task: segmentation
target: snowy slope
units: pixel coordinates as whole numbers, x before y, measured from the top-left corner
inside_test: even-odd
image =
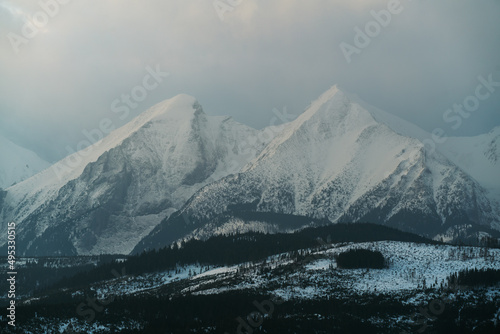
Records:
[[[49,167],[50,163],[40,158],[37,154],[14,143],[1,135],[0,136],[0,188],[4,189],[16,183],[18,183],[24,180]]]
[[[497,201],[500,199],[500,127],[496,127],[488,133],[475,136],[463,137],[451,137],[447,136],[441,139],[443,143],[433,142],[436,146],[436,150],[477,181],[489,192],[490,198]],[[432,140],[432,135],[419,127],[407,121],[368,104],[354,94],[348,93],[344,93],[352,101],[366,109],[379,123],[385,124],[394,131],[404,136],[418,139],[425,143],[426,140]]]
[[[268,294],[277,295],[286,300],[294,298],[301,299],[316,299],[331,296],[341,298],[351,294],[375,293],[400,294],[422,292],[405,302],[418,305],[425,296],[423,289],[423,281],[426,287],[437,289],[447,285],[447,277],[456,272],[471,268],[484,269],[498,269],[500,265],[500,249],[489,249],[485,257],[485,249],[477,247],[462,247],[443,245],[433,245],[394,241],[380,241],[376,242],[332,244],[321,250],[312,250],[303,262],[298,263],[290,259],[290,253],[276,254],[261,261],[230,266],[209,266],[196,264],[179,267],[174,270],[157,273],[150,273],[97,283],[91,288],[99,298],[109,295],[128,295],[150,293],[154,294],[156,290],[172,283],[183,282],[182,294],[216,294],[233,290],[262,289]],[[381,252],[388,263],[388,268],[380,269],[338,269],[334,256],[352,249],[368,249]],[[492,288],[493,298],[500,296],[500,289]],[[263,268],[271,269],[273,275],[263,273]],[[247,268],[244,273],[238,273],[238,269],[243,267]],[[74,293],[83,295],[83,290]],[[220,288],[212,288],[215,284]]]
[[[496,127],[486,134],[470,137],[448,137],[444,143],[439,145],[438,148],[448,159],[459,166],[465,171],[472,176],[486,188],[492,190],[500,190],[500,127]]]
[[[12,220],[18,223],[18,251],[34,254],[77,254],[128,253],[140,239],[165,217],[180,207],[198,189],[208,183],[239,170],[246,163],[264,146],[259,131],[240,124],[228,117],[208,117],[194,98],[186,95],[180,95],[156,105],[94,145],[85,152],[78,152],[64,159],[49,169],[13,187],[8,188],[0,216],[0,227]]]
[[[488,133],[471,137],[448,137],[444,143],[437,145],[437,149],[450,160],[480,183],[487,192],[487,195],[495,209],[496,212],[500,212],[500,127],[496,127]]]
[[[336,87],[332,87],[308,108],[305,112],[292,122],[252,161],[237,175],[232,175],[203,188],[192,197],[181,211],[184,218],[189,217],[190,224],[173,216],[159,225],[143,243],[154,247],[155,242],[171,242],[199,228],[221,213],[232,210],[251,210],[292,214],[329,219],[334,222],[341,221],[367,221],[385,224],[432,237],[454,226],[464,225],[500,228],[498,209],[487,197],[487,191],[473,178],[437,152],[427,152],[421,142],[417,139],[399,134],[378,118]],[[408,126],[402,126],[402,131],[407,130]]]
[[[384,124],[392,130],[398,134],[407,137],[418,139],[421,141],[430,137],[429,133],[424,130],[416,125],[397,116],[389,113],[381,109],[371,105],[367,103],[358,96],[352,93],[344,91],[341,87],[335,86],[353,103],[354,103],[370,113],[371,116],[379,123]]]

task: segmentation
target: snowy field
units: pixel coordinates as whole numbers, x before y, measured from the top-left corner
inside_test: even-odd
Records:
[[[196,265],[179,267],[175,270],[136,276],[128,276],[111,280],[91,287],[102,298],[110,295],[149,293],[155,290],[175,283],[181,289],[174,292],[178,294],[216,294],[224,291],[249,289],[258,290],[267,290],[285,299],[296,298],[320,298],[330,294],[369,294],[395,294],[421,290],[428,288],[436,289],[447,286],[447,276],[465,269],[479,268],[493,268],[500,269],[500,249],[488,249],[486,254],[485,248],[441,245],[431,245],[390,241],[381,242],[355,243],[329,245],[328,249],[313,252],[299,264],[294,263],[283,254],[268,257],[264,262],[248,263],[227,267],[219,267]],[[387,260],[389,267],[384,269],[341,269],[337,267],[334,256],[340,253],[359,248],[380,251]],[[500,295],[500,289],[491,288],[491,297]],[[286,276],[273,274],[279,267],[284,270]],[[269,269],[267,274],[262,274],[262,268]],[[277,285],[281,286],[276,289],[268,290]]]

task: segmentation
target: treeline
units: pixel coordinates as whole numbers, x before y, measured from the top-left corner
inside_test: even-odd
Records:
[[[83,272],[89,272],[97,266],[111,263],[115,259],[124,256],[108,255],[101,255],[99,256],[61,257],[20,258],[16,264],[16,291],[18,297],[25,297],[31,295],[33,291],[39,291],[47,289],[63,279],[69,277],[76,277]],[[9,282],[6,280],[0,280],[0,291],[8,291]],[[6,305],[9,300],[0,300],[0,306]],[[7,258],[1,256],[0,261],[7,264]]]
[[[81,273],[76,276],[63,279],[52,288],[73,287],[81,287],[100,281],[114,278],[112,271],[124,272],[134,275],[157,271],[174,270],[179,266],[191,264],[210,265],[232,265],[240,263],[260,261],[271,255],[302,249],[318,247],[329,243],[350,242],[364,242],[386,240],[418,242],[432,242],[429,240],[415,235],[379,225],[367,223],[358,223],[354,224],[338,224],[307,229],[291,234],[266,234],[254,232],[230,236],[215,236],[205,241],[193,240],[183,243],[179,247],[175,244],[171,247],[141,253],[140,255],[130,256],[125,263],[114,262],[100,266],[90,271]]]
[[[484,247],[495,248],[500,248],[500,246],[499,239],[491,236],[485,236],[481,238],[479,238],[478,244]]]
[[[386,266],[386,262],[384,257],[381,252],[364,249],[351,249],[351,250],[341,253],[335,256],[338,267],[347,269],[364,268],[382,269]]]
[[[412,308],[408,306],[401,307],[400,303],[391,298],[364,296],[350,300],[344,300],[327,296],[318,300],[300,300],[271,302],[271,296],[246,290],[209,295],[172,296],[162,295],[117,296],[113,302],[107,305],[105,311],[95,313],[95,318],[87,328],[99,323],[110,324],[111,333],[126,333],[130,334],[149,333],[255,333],[330,333],[334,332],[367,333],[382,332],[384,324],[372,324],[368,319],[375,315],[388,317],[394,315],[412,314]],[[77,314],[77,305],[86,299],[81,296],[72,296],[68,291],[62,296],[51,296],[49,301],[35,301],[29,305],[24,305],[18,308],[17,315],[20,326],[27,332],[41,332],[39,327],[35,327],[36,319],[77,319],[81,325],[85,318]],[[138,322],[142,328],[139,330],[123,329],[123,324]],[[249,314],[255,314],[260,326],[254,326],[248,319]],[[78,333],[75,329],[64,333]],[[86,330],[79,333],[91,332]],[[39,324],[44,320],[37,320]],[[397,330],[390,331],[396,334]]]
[[[173,232],[177,237],[165,234],[168,229],[160,229],[153,234],[148,240],[147,244],[142,241],[136,246],[132,252],[133,256],[139,254],[145,250],[158,249],[167,245],[180,238],[189,231],[185,228],[187,219],[192,224],[197,224],[197,226],[203,226],[206,224],[213,224],[216,226],[221,226],[234,220],[239,219],[246,223],[255,222],[266,223],[279,226],[283,230],[302,230],[304,226],[310,226],[311,228],[324,227],[327,234],[321,236],[325,238],[328,234],[328,228],[334,225],[342,226],[351,225],[346,221],[342,221],[342,224],[334,224],[326,218],[322,219],[296,215],[277,213],[248,211],[248,207],[237,205],[239,206],[228,208],[228,211],[215,217],[206,218],[190,221],[190,218],[182,215],[179,211],[171,215],[171,217],[161,223],[176,226]],[[374,235],[367,241],[364,232],[365,228],[361,224],[356,222],[357,227],[352,227],[347,228],[345,232],[349,233],[349,241],[357,242],[368,241],[392,240],[422,242],[431,242],[430,240],[411,233],[407,233],[388,227],[382,227],[379,229],[373,229]],[[352,232],[358,227],[361,229],[359,237]],[[334,232],[343,233],[341,227]],[[342,235],[337,238],[341,241]]]
[[[146,333],[273,333],[308,333],[312,334],[345,333],[381,333],[398,334],[404,331],[413,333],[425,327],[427,333],[498,333],[500,322],[492,321],[498,311],[494,301],[460,300],[445,306],[444,310],[435,320],[424,323],[418,322],[420,318],[408,324],[393,319],[408,319],[415,314],[415,306],[403,303],[391,295],[353,294],[351,298],[341,298],[327,295],[323,298],[309,300],[297,299],[270,303],[272,295],[245,290],[223,292],[212,295],[197,295],[175,296],[168,294],[116,296],[115,300],[100,311],[95,311],[95,319],[85,326],[87,330],[75,331],[66,331],[65,333],[80,333],[97,332],[96,327],[101,324],[109,326],[111,333],[133,334]],[[46,327],[59,329],[57,324],[63,321],[76,322],[82,327],[85,317],[77,314],[77,306],[86,299],[82,296],[74,296],[68,291],[57,297],[51,296],[46,300],[36,300],[28,305],[22,305],[17,309],[18,331],[36,333],[49,332]],[[140,329],[124,329],[124,324],[139,324]],[[259,324],[254,326],[247,316],[252,314],[256,315],[253,323]],[[0,329],[4,333],[12,332]]]
[[[470,286],[470,287],[487,286],[494,286],[500,283],[500,269],[479,269],[476,268],[472,269],[466,269],[459,272],[453,274],[449,276],[447,280],[449,285]]]

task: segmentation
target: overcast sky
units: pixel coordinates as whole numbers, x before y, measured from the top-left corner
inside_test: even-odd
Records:
[[[386,0],[221,0],[73,0],[54,8],[53,0],[45,0],[53,17],[44,14],[37,0],[0,0],[0,132],[18,143],[34,150],[47,160],[54,161],[66,155],[66,145],[73,147],[83,138],[82,130],[97,128],[102,118],[110,118],[118,127],[159,101],[184,93],[195,96],[209,115],[232,115],[236,120],[257,128],[269,125],[274,108],[297,114],[332,85],[337,84],[371,104],[413,122],[429,131],[437,127],[443,128],[449,135],[473,135],[489,131],[500,124],[500,87],[496,88],[456,130],[443,120],[443,112],[475,93],[480,76],[500,82],[500,0],[467,1],[463,0],[404,0],[397,6]],[[111,108],[114,100],[142,85],[149,68],[154,69],[171,73],[122,119]],[[372,28],[370,45],[359,47],[348,62],[340,46],[342,42],[355,47],[355,27],[365,30],[366,23]],[[386,26],[377,31],[371,11],[387,10],[389,6],[395,12]],[[29,31],[30,24],[34,24],[35,31]]]

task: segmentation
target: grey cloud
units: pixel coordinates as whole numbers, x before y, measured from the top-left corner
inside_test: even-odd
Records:
[[[149,1],[73,1],[60,8],[59,13],[49,21],[44,30],[22,47],[18,56],[14,53],[7,38],[0,39],[0,131],[51,160],[59,159],[66,154],[65,146],[76,147],[76,143],[83,138],[82,130],[96,128],[102,118],[109,117],[119,126],[155,103],[180,93],[195,95],[209,114],[226,114],[254,127],[267,126],[272,117],[272,109],[287,107],[289,112],[297,114],[330,86],[337,83],[374,105],[414,122],[427,130],[440,126],[452,135],[470,135],[485,132],[500,124],[500,90],[481,103],[480,108],[455,131],[441,119],[444,111],[474,92],[480,74],[485,78],[491,73],[500,82],[499,52],[500,44],[500,2],[492,0],[473,2],[464,0],[450,1],[400,1],[404,8],[348,65],[339,46],[340,42],[353,43],[355,25],[361,28],[373,18],[369,11],[386,9],[388,1],[353,1],[245,0],[220,21],[210,1],[195,0]],[[130,118],[121,120],[111,110],[111,102],[140,83],[145,74],[145,67],[157,65],[172,74],[130,113]],[[7,6],[31,15],[40,10],[36,2],[1,0],[0,5],[0,35],[5,36],[10,32],[20,33],[24,16],[13,17]]]

